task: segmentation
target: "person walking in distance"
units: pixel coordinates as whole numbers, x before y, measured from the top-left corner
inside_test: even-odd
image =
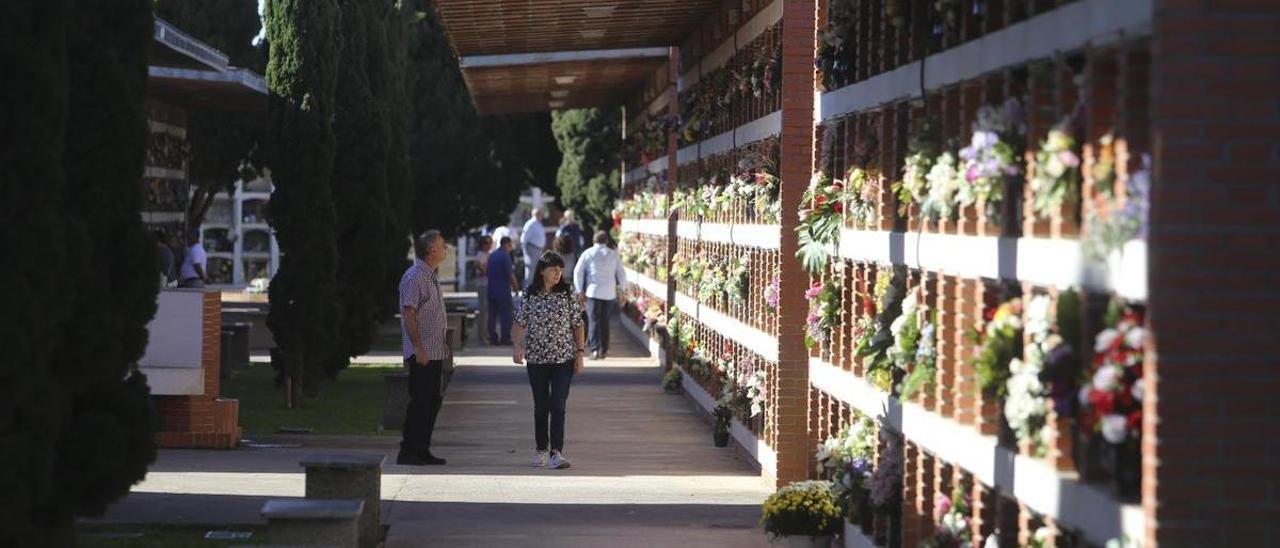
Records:
[[[627,286],[626,275],[618,252],[608,246],[609,236],[605,231],[596,231],[593,240],[595,245],[581,254],[578,260],[573,276],[575,290],[589,299],[587,306],[589,341],[593,359],[604,359],[608,354],[610,338],[609,323],[619,300],[625,301]]]
[[[531,217],[523,226],[521,236],[521,243],[525,268],[525,284],[530,283],[533,276],[535,265],[546,248],[546,230],[541,221],[542,211],[539,207],[531,210]]]
[[[515,317],[513,359],[516,364],[527,363],[526,368],[534,398],[535,450],[531,464],[536,467],[568,468],[570,464],[563,454],[567,399],[572,378],[584,368],[584,336],[581,307],[564,275],[564,260],[555,252],[545,252],[537,262],[532,280],[526,289],[522,304]]]
[[[515,278],[511,256],[515,246],[509,236],[500,239],[500,247],[490,253],[486,269],[487,282],[488,318],[489,341],[491,345],[512,345],[513,293],[518,290],[519,285]]]
[[[447,320],[444,302],[437,275],[437,269],[446,257],[447,246],[438,230],[429,230],[414,240],[415,262],[404,272],[399,285],[399,298],[402,317],[402,351],[406,366],[409,370],[409,400],[402,431],[402,440],[396,464],[413,465],[443,465],[446,461],[433,455],[430,450],[432,435],[443,397],[443,361],[449,356],[446,341]]]
[[[580,227],[575,221],[575,212],[571,209],[567,209],[561,217],[560,225],[555,234],[557,250],[566,263],[566,272],[568,276],[572,276],[577,256],[588,247],[586,239]],[[568,252],[561,251],[560,247],[566,245],[561,242],[567,237],[572,244],[567,245]]]

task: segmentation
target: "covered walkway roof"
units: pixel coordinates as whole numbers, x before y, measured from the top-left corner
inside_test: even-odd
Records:
[[[460,62],[465,79],[479,111],[485,114],[523,112],[619,104],[665,63],[669,47],[679,46],[720,3],[716,0],[435,0]]]

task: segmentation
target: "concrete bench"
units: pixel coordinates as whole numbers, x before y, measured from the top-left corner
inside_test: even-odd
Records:
[[[381,535],[380,506],[381,473],[385,455],[368,453],[316,453],[307,455],[299,463],[306,471],[306,488],[305,495],[308,500],[360,500],[363,504],[364,511],[359,517],[359,547],[364,548],[373,548],[379,543]]]
[[[267,539],[273,546],[321,546],[335,548],[356,548],[359,544],[359,522],[364,506],[364,500],[268,500],[259,512],[268,522]]]

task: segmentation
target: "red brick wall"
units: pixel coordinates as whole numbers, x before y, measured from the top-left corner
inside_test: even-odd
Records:
[[[775,477],[779,485],[808,478],[811,448],[807,434],[809,384],[808,377],[808,352],[804,346],[803,327],[808,308],[803,295],[809,280],[795,257],[798,246],[797,233],[783,229],[780,248],[781,261],[780,282],[781,292],[778,329],[779,359],[776,412],[778,469]],[[813,169],[814,128],[813,121],[815,78],[813,59],[815,48],[815,0],[785,0],[783,17],[783,47],[781,161],[781,226],[794,227],[799,223],[797,210]]]
[[[241,432],[238,422],[238,400],[219,399],[221,315],[220,292],[213,291],[203,294],[202,329],[202,354],[201,365],[204,377],[204,393],[198,396],[155,396],[155,402],[161,417],[161,431],[158,436],[158,443],[163,447],[232,448],[238,444]]]
[[[1280,340],[1275,327],[1276,310],[1280,310],[1280,98],[1280,3],[1273,0],[1158,0],[1154,17],[1152,118],[1154,134],[1154,168],[1150,244],[1150,324],[1154,331],[1148,360],[1144,436],[1144,509],[1147,515],[1147,546],[1280,546],[1280,387]]]

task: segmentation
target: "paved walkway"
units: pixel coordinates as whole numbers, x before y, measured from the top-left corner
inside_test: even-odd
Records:
[[[757,523],[760,503],[772,490],[735,451],[712,446],[709,426],[683,397],[662,394],[659,373],[615,323],[615,347],[608,360],[592,361],[571,388],[565,455],[574,463],[568,470],[535,469],[527,466],[532,446],[531,397],[524,368],[510,363],[509,348],[469,348],[461,356],[437,426],[433,452],[450,460],[444,467],[408,467],[393,464],[398,439],[387,437],[298,438],[306,447],[248,448],[232,451],[164,450],[145,481],[106,515],[105,521],[179,523],[259,523],[258,508],[267,498],[303,497],[304,483],[298,460],[307,452],[333,448],[387,453],[383,477],[384,521],[390,525],[388,547],[435,546],[758,546],[767,543]]]

